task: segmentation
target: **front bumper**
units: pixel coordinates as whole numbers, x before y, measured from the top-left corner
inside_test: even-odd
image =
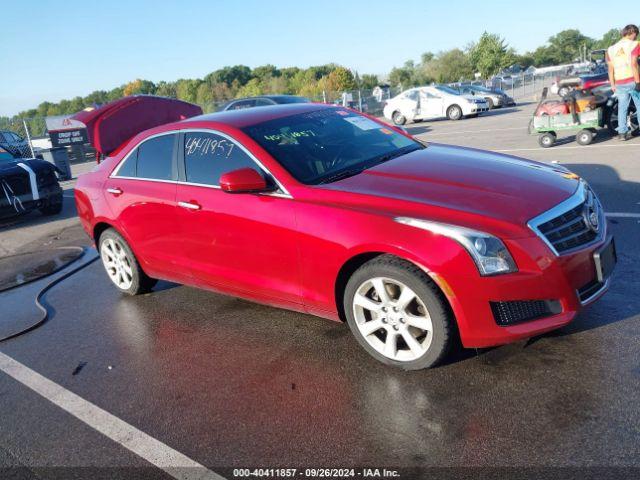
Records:
[[[446,294],[452,306],[458,325],[462,342],[465,347],[487,347],[509,343],[544,333],[568,324],[584,306],[593,302],[602,296],[609,287],[610,279],[594,289],[589,297],[581,300],[578,292],[596,279],[595,253],[608,241],[604,239],[570,255],[555,256],[537,236],[505,242],[520,269],[517,273],[487,277],[480,277],[470,257],[464,267],[460,264],[443,275],[434,275],[434,279]],[[528,300],[546,300],[557,301],[560,306],[559,312],[537,319],[506,326],[498,325],[490,302],[515,302]]]
[[[0,218],[7,218],[21,215],[37,209],[44,208],[53,204],[62,203],[63,199],[63,191],[59,184],[56,183],[38,187],[39,199],[34,201],[32,193],[17,195],[8,200],[0,190]]]

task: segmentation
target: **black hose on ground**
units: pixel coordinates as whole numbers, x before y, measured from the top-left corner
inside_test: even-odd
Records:
[[[44,295],[55,286],[79,271],[90,265],[101,257],[97,256],[81,264],[45,285],[36,296],[34,301],[36,306],[41,312],[41,317],[34,323],[19,331],[0,338],[0,342],[3,342],[12,339],[29,332],[45,324],[49,319],[49,312],[46,307],[42,302]],[[84,255],[88,249],[83,249],[83,255],[82,255],[70,263],[73,263]],[[25,283],[31,283],[31,281]]]

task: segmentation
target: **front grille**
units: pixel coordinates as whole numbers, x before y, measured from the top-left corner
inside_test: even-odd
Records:
[[[578,297],[581,302],[585,302],[598,292],[598,291],[604,287],[604,283],[600,282],[596,279],[595,279],[590,282],[586,284],[582,287],[578,289]]]
[[[549,219],[545,218],[537,227],[538,232],[559,255],[585,246],[592,243],[599,238],[604,228],[604,216],[600,204],[595,196],[588,187],[584,186],[579,193],[581,197],[579,203],[574,202],[565,209],[555,212],[561,205],[553,210],[556,215]],[[569,200],[576,200],[575,197]]]
[[[521,300],[519,301],[508,301],[490,302],[491,309],[496,323],[500,326],[508,326],[527,321],[543,318],[560,312],[560,305],[558,301],[540,300]]]

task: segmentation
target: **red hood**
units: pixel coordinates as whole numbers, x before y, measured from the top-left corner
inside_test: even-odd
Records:
[[[551,166],[510,156],[460,147],[431,144],[425,149],[416,151],[371,168],[358,175],[327,185],[329,189],[389,198],[453,210],[523,225],[532,218],[556,205],[574,193],[578,185],[576,178],[568,178],[565,172]]]

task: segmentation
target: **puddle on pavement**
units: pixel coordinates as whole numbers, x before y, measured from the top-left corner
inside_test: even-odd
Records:
[[[82,249],[78,247],[71,247],[25,253],[6,257],[0,259],[0,292],[28,283],[56,272],[80,257],[83,253]]]

